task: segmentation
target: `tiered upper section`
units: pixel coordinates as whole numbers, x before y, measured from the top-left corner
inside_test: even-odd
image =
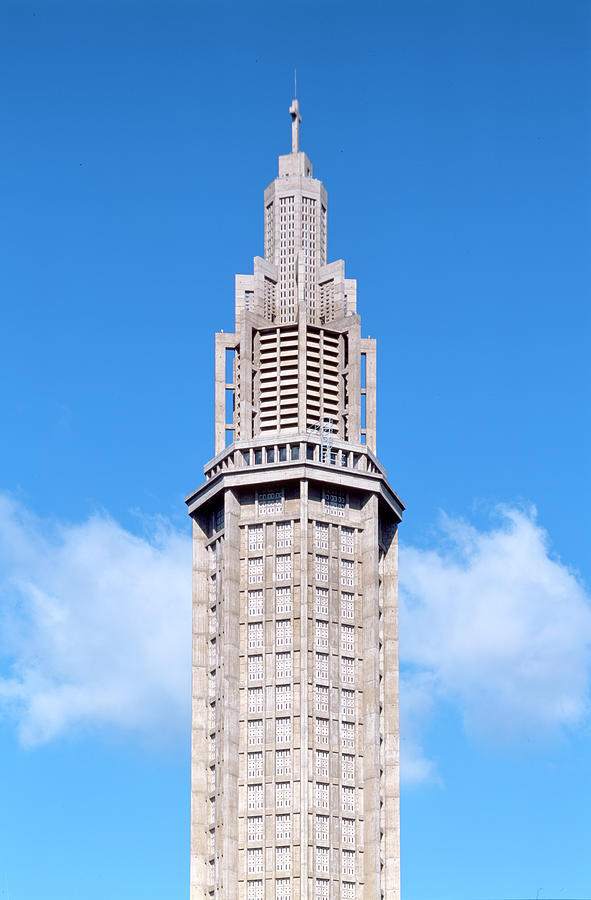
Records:
[[[279,176],[267,187],[264,197],[264,257],[255,257],[253,275],[236,275],[236,332],[217,335],[216,380],[216,454],[231,440],[246,440],[275,432],[302,433],[322,426],[341,439],[375,448],[375,342],[360,337],[360,320],[356,313],[356,280],[345,278],[344,260],[327,263],[327,193],[321,182],[313,177],[311,161],[299,148],[299,103],[295,99],[289,111],[292,118],[292,152],[279,157]],[[231,373],[226,367],[225,350],[235,351]],[[230,419],[227,414],[226,392],[233,393],[233,411]]]
[[[309,323],[323,324],[356,312],[356,280],[345,278],[342,259],[327,265],[327,193],[322,183],[313,177],[312,165],[306,154],[299,150],[299,103],[295,99],[290,110],[292,117],[292,153],[279,157],[279,176],[267,187],[264,197],[264,258],[254,257],[254,275],[239,275],[236,279],[236,319],[245,310],[254,311],[274,323],[291,324],[304,317]]]

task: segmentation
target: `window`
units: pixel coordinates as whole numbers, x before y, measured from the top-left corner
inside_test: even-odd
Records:
[[[341,744],[343,748],[355,750],[355,739],[354,724],[349,722],[341,722]]]
[[[355,842],[355,820],[350,818],[343,818],[342,823],[342,839],[343,843],[354,844]]]
[[[289,743],[292,739],[292,726],[290,717],[278,717],[276,720],[276,743]]]
[[[276,840],[291,840],[291,817],[289,813],[285,814],[278,814],[276,817]]]
[[[257,874],[263,872],[263,852],[262,848],[250,848],[247,852],[248,874]]]
[[[327,512],[337,516],[344,516],[346,501],[344,492],[337,489],[324,489],[324,507]]]
[[[321,549],[328,549],[329,545],[329,527],[327,523],[315,522],[314,533],[314,543],[316,548]]]
[[[250,623],[248,626],[248,648],[251,649],[261,648],[263,645],[263,622],[259,623]]]
[[[253,881],[247,881],[247,900],[263,900],[263,880],[255,880]]]
[[[254,655],[248,657],[248,681],[259,680],[263,679],[263,655]]]
[[[355,875],[355,850],[342,850],[342,874],[352,876],[350,875]]]
[[[318,647],[328,647],[328,622],[320,620],[316,620],[315,625],[315,645]]]
[[[249,778],[256,777],[262,777],[263,773],[263,754],[260,750],[256,752],[249,752],[247,755],[247,775]]]
[[[291,522],[281,522],[276,524],[276,544],[277,548],[291,548],[293,541],[293,523]]]
[[[353,781],[355,777],[355,758],[353,754],[342,754],[342,779]]]
[[[316,814],[316,841],[319,843],[328,843],[329,839],[329,815],[322,815]]]
[[[316,776],[329,777],[329,752],[326,750],[315,750],[315,772]]]
[[[259,583],[263,581],[264,567],[263,557],[253,557],[248,559],[248,578],[249,584]]]
[[[254,713],[263,712],[263,706],[264,702],[263,697],[263,687],[255,687],[253,688],[248,688],[247,695],[247,705],[248,713]]]
[[[281,581],[290,580],[292,577],[292,559],[291,554],[277,554],[276,559],[276,577],[277,581]]]
[[[248,809],[250,810],[263,808],[263,784],[249,784],[247,787],[247,801]]]
[[[340,532],[340,545],[341,553],[354,554],[354,529],[346,527],[341,527]]]
[[[327,653],[322,653],[318,652],[315,654],[316,670],[316,679],[328,679],[328,668],[329,670],[328,661],[329,658]]]
[[[292,628],[292,624],[291,620],[276,620],[276,645],[279,646],[291,645],[293,639]]]
[[[329,880],[322,878],[315,878],[315,900],[324,900],[329,897]]]
[[[214,518],[214,528],[216,532],[221,531],[224,527],[224,507],[222,506],[216,510]]]
[[[276,887],[275,896],[276,900],[291,900],[292,895],[291,892],[291,884],[289,878],[278,878],[276,881]]]
[[[327,686],[321,685],[316,685],[315,690],[315,709],[319,712],[328,712],[329,702],[329,690]]]
[[[276,613],[281,614],[292,613],[292,596],[290,587],[281,587],[276,589]]]
[[[287,460],[287,448],[284,446],[282,446],[278,448],[278,458],[280,462],[282,462]]]
[[[278,750],[276,753],[276,775],[291,775],[291,750]]]
[[[355,662],[354,658],[342,656],[341,659],[341,674],[342,682],[346,684],[355,684]]]
[[[287,808],[291,807],[291,782],[276,782],[276,806],[279,808]]]
[[[264,548],[264,528],[263,524],[253,525],[248,527],[248,547],[250,552],[255,551],[262,551]]]
[[[217,541],[210,545],[209,549],[210,563],[211,568],[214,569],[217,567]]]
[[[340,580],[342,585],[349,586],[354,586],[354,562],[351,560],[341,559],[340,573],[341,575]]]
[[[287,846],[278,846],[276,849],[276,871],[291,871],[291,848]]]
[[[275,697],[276,701],[275,705],[276,711],[280,711],[291,710],[292,706],[292,687],[289,683],[288,685],[277,685],[275,689]]]
[[[342,786],[341,788],[342,810],[348,812],[355,812],[355,791],[354,787],[346,786]]]
[[[317,718],[315,728],[316,739],[317,743],[322,743],[327,744],[329,740],[329,720],[325,718]]]
[[[248,842],[257,841],[263,841],[263,816],[248,816],[247,821]]]
[[[258,510],[260,515],[274,515],[282,513],[283,503],[283,490],[271,490],[269,491],[261,491],[258,495]]]
[[[249,746],[257,745],[263,743],[263,720],[260,719],[248,721],[247,730],[247,738]]]
[[[299,445],[291,445],[291,459],[294,460],[299,460]]]
[[[346,689],[342,689],[341,694],[341,715],[353,717],[355,712],[355,694],[354,690]]]
[[[276,678],[292,678],[292,659],[290,650],[276,653]]]
[[[329,573],[328,560],[328,556],[317,554],[315,558],[315,572],[316,580],[319,581],[327,582]]]
[[[353,625],[341,624],[341,650],[347,651],[353,653],[355,648],[354,646],[355,640],[355,631]]]
[[[325,809],[329,809],[329,785],[320,782],[316,782],[315,787],[315,804],[318,808]]]
[[[248,616],[256,616],[263,615],[263,590],[253,590],[248,592]]]
[[[354,594],[347,592],[341,592],[341,618],[346,619],[354,619]]]
[[[328,609],[329,595],[328,588],[315,587],[314,591],[315,601],[315,611],[317,615],[328,615]]]
[[[318,847],[316,851],[316,872],[328,873],[329,869],[329,848]]]
[[[342,900],[355,900],[355,882],[343,882],[342,887],[342,892],[341,894]]]

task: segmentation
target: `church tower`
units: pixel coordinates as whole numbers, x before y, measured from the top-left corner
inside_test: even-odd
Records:
[[[236,276],[235,332],[215,334],[215,457],[204,466],[205,482],[185,500],[194,525],[191,852],[191,900],[342,900],[398,900],[400,894],[398,668],[397,530],[404,509],[376,456],[376,341],[361,337],[355,281],[345,277],[344,261],[327,262],[327,193],[299,146],[300,114],[297,98],[291,104],[292,152],[279,157],[279,174],[264,193],[264,257],[254,257],[254,274]]]

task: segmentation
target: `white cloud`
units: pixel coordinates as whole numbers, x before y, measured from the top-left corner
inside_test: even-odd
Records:
[[[134,536],[104,514],[97,514],[81,524],[62,524],[38,519],[10,498],[0,496],[0,589],[3,597],[0,652],[6,663],[0,683],[0,709],[16,718],[22,743],[32,745],[45,742],[75,727],[105,726],[136,733],[150,739],[163,740],[188,728],[190,697],[191,616],[190,610],[191,540],[157,519],[147,523],[149,533],[145,538]]]
[[[420,751],[420,737],[435,702],[444,700],[458,706],[468,733],[482,740],[498,743],[534,737],[543,738],[579,723],[587,711],[591,641],[591,612],[587,595],[574,573],[550,554],[548,535],[536,522],[535,511],[500,507],[498,524],[489,531],[480,531],[463,521],[442,516],[436,551],[403,546],[400,553],[401,659],[403,667],[402,720],[408,725],[403,748],[408,751],[404,775],[410,780],[424,780],[434,773]]]
[[[191,616],[190,609],[191,550],[189,537],[159,519],[146,522],[146,537],[135,536],[103,513],[76,525],[38,519],[15,501],[0,495],[0,589],[2,596],[0,655],[4,662],[4,676],[0,675],[0,712],[14,717],[23,744],[41,744],[69,731],[105,727],[155,741],[187,735],[190,701]],[[534,512],[504,508],[489,531],[443,516],[431,550],[402,546],[400,555],[402,775],[407,782],[437,780],[436,766],[423,749],[424,738],[444,702],[459,710],[469,734],[489,743],[555,734],[582,721],[587,709],[591,638],[591,614],[588,599],[575,575],[549,552],[547,535],[536,522]]]

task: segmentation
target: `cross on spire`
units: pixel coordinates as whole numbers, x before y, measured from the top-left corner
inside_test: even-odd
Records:
[[[299,111],[299,102],[295,97],[289,110],[292,120],[292,154],[299,152],[299,126],[302,120]]]

